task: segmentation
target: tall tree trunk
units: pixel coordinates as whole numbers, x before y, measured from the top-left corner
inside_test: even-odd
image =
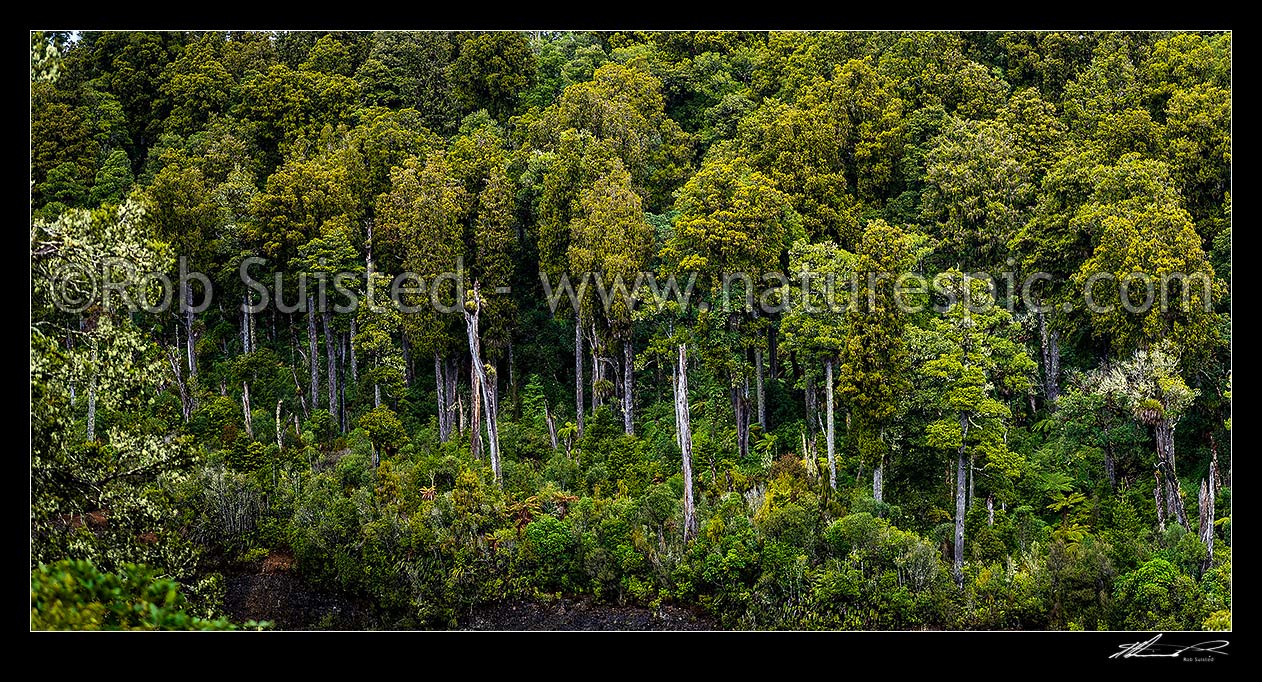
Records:
[[[464,431],[463,420],[463,405],[459,401],[458,392],[459,364],[456,357],[447,357],[444,361],[446,368],[446,389],[445,393],[446,401],[448,432],[449,436],[459,420],[458,431],[462,436]]]
[[[959,417],[961,432],[961,443],[958,449],[957,456],[955,501],[956,505],[955,516],[953,570],[953,575],[958,588],[963,588],[963,576],[964,526],[966,510],[966,468],[969,463],[966,451],[966,441],[969,428],[969,421],[967,413],[962,412]]]
[[[319,364],[318,343],[316,333],[316,313],[315,306],[308,300],[308,329],[309,351],[308,362],[310,370],[310,397],[311,403],[310,408],[312,412],[318,409],[319,383]]]
[[[462,436],[467,428],[467,413],[465,409],[462,396],[457,393],[456,398],[456,407],[459,418],[458,425],[459,434]]]
[[[1154,495],[1158,520],[1159,529],[1163,534],[1166,529],[1167,510],[1166,508],[1167,500],[1162,473],[1158,470],[1155,474],[1157,484],[1154,490]]]
[[[406,334],[401,337],[401,349],[404,366],[404,372],[405,386],[410,387],[414,379],[414,373],[411,358],[410,349]]]
[[[192,402],[190,396],[190,389],[181,371],[180,353],[177,340],[177,346],[166,351],[167,358],[172,368],[178,389],[180,398],[183,418],[186,424],[190,421],[192,409]],[[94,407],[95,394],[90,385],[89,390],[90,407]],[[90,416],[94,418],[94,408]],[[178,335],[178,324],[177,326],[177,337]]]
[[[968,471],[968,483],[967,508],[971,509],[973,507],[975,499],[974,486],[974,476],[975,468],[974,455],[970,455]]]
[[[582,438],[584,427],[584,397],[583,360],[583,344],[582,325],[576,314],[575,345],[575,382],[577,438]]]
[[[1049,409],[1054,411],[1059,394],[1059,369],[1060,365],[1059,350],[1059,332],[1053,329],[1049,330],[1045,314],[1041,310],[1036,314],[1039,327],[1044,380],[1044,395]]]
[[[482,394],[482,411],[485,419],[487,439],[485,443],[492,469],[493,477],[497,485],[502,484],[501,464],[498,434],[498,382],[493,375],[494,367],[489,373],[479,361],[478,373],[480,377],[479,383]]]
[[[875,501],[879,502],[883,502],[883,463],[879,460],[873,471],[873,496]]]
[[[252,425],[252,419],[250,403],[248,382],[243,382],[243,389],[242,402],[244,421],[246,432],[249,438],[253,440],[254,436]]]
[[[1111,429],[1111,421],[1108,416],[1108,409],[1103,410],[1105,415],[1102,421],[1102,434],[1104,442],[1104,466],[1111,490],[1116,490],[1116,470],[1113,446],[1109,437],[1109,433]]]
[[[251,353],[257,350],[257,334],[256,315],[251,311],[247,309],[246,314],[246,318],[248,331],[249,351]],[[247,291],[247,303],[252,303],[252,298]]]
[[[679,344],[678,361],[674,364],[676,377],[674,394],[678,438],[682,456],[682,465],[684,484],[684,541],[686,542],[695,536],[698,529],[693,500],[692,441],[690,425],[690,415],[688,401],[686,344]]]
[[[502,483],[500,466],[498,432],[497,379],[494,375],[494,367],[488,372],[481,358],[479,319],[482,302],[479,296],[477,283],[475,282],[473,292],[475,309],[471,314],[467,309],[464,313],[467,335],[471,358],[471,374],[475,380],[473,388],[475,392],[481,391],[483,399],[487,430],[487,447],[494,479],[497,485]]]
[[[993,494],[988,494],[986,502],[987,512],[987,518],[988,526],[994,527],[994,501]]]
[[[603,368],[600,357],[598,344],[599,340],[596,331],[594,319],[591,326],[590,346],[592,365],[591,392],[591,410],[594,416],[597,409],[602,403],[597,386],[603,377]]]
[[[1154,426],[1157,443],[1159,459],[1163,466],[1164,479],[1167,502],[1167,509],[1174,514],[1177,521],[1186,529],[1190,529],[1187,518],[1186,510],[1180,493],[1175,460],[1173,437],[1174,428],[1167,419],[1162,418]]]
[[[498,379],[492,366],[492,373],[484,379],[483,390],[486,394],[486,413],[489,448],[493,474],[496,483],[502,485],[502,463],[498,431]]]
[[[450,436],[450,415],[448,409],[447,398],[445,394],[446,383],[444,373],[444,364],[439,354],[435,350],[434,357],[438,422],[440,439],[441,442],[447,442]]]
[[[1209,440],[1211,452],[1211,464],[1210,469],[1212,489],[1211,494],[1215,497],[1220,494],[1223,484],[1218,459],[1218,450],[1212,429],[1209,435]]]
[[[358,387],[358,367],[356,354],[355,350],[354,339],[357,334],[357,322],[353,315],[350,321],[350,365],[352,381]]]
[[[514,351],[511,339],[507,345],[507,354],[509,366],[508,379],[508,384],[510,392],[510,399],[513,409],[512,419],[517,422],[521,422],[521,407],[518,389],[517,374],[514,359]]]
[[[93,441],[96,439],[95,432],[96,421],[97,371],[99,354],[96,346],[94,344],[92,354],[92,362],[90,370],[91,373],[89,381],[87,402],[88,406],[86,429],[86,436],[88,441]]]
[[[829,484],[832,489],[836,489],[835,437],[834,396],[834,386],[833,359],[828,357],[825,361],[826,399],[826,445],[827,461],[829,472]]]
[[[545,396],[544,403],[545,422],[549,432],[550,443],[553,450],[557,450],[559,447],[558,437],[554,419],[549,407],[548,401]]]
[[[381,407],[381,394],[380,385],[374,382],[374,408]]]
[[[194,317],[192,299],[193,298],[192,289],[188,281],[184,281],[182,285],[184,289],[186,306],[185,315],[187,354],[190,384],[196,380],[198,372],[195,351]]]
[[[241,330],[240,334],[242,345],[242,353],[246,354],[250,353],[249,327],[249,314],[248,310],[249,300],[249,296],[248,291],[243,294],[243,302],[241,312]]]
[[[471,435],[471,453],[474,459],[480,459],[482,447],[481,421],[482,417],[482,404],[479,380],[475,371],[471,369],[470,375],[471,397],[471,409],[469,426]]]
[[[633,412],[633,381],[634,359],[633,334],[627,330],[622,341],[624,354],[622,402],[624,425],[624,430],[627,435],[634,435]]]
[[[750,414],[748,396],[748,379],[742,376],[738,381],[734,376],[730,382],[729,395],[733,410],[737,432],[738,456],[743,459],[748,455],[749,447],[749,432]]]
[[[282,401],[278,400],[277,402],[275,415],[275,433],[278,450],[283,450],[282,425],[282,416],[281,409]]]
[[[340,419],[337,408],[336,353],[336,346],[333,340],[332,325],[332,311],[326,309],[323,313],[323,327],[327,360],[327,374],[326,381],[328,392],[328,411],[340,427]]]
[[[346,376],[347,372],[346,367],[346,357],[348,353],[349,340],[348,340],[349,334],[340,334],[338,372],[339,413],[341,421],[341,428],[343,432],[349,431],[348,415],[348,411],[346,407]]]
[[[1206,546],[1208,553],[1201,566],[1202,573],[1212,565],[1213,558],[1214,532],[1214,497],[1212,491],[1212,484],[1207,484],[1206,480],[1202,479],[1199,496],[1199,537]],[[1214,476],[1211,471],[1210,478]]]
[[[750,433],[753,415],[753,411],[751,408],[749,376],[743,373],[740,388],[741,426],[740,451],[740,456],[745,459],[748,455],[750,450]]]
[[[815,389],[813,377],[810,373],[805,373],[804,397],[805,401],[805,413],[807,425],[808,445],[812,459],[815,455],[818,418],[817,393]]]
[[[775,379],[779,373],[777,345],[777,328],[773,325],[768,325],[767,329],[768,357],[768,362],[771,379]]]
[[[756,393],[757,415],[758,423],[763,433],[767,432],[764,377],[764,362],[763,351],[760,349],[755,349],[754,354],[755,358],[756,376]]]
[[[174,352],[177,356],[182,353],[181,349],[180,332],[181,322],[177,319],[173,326],[175,339],[174,348]],[[80,331],[83,331],[84,327],[82,319],[80,322]],[[178,376],[181,372],[177,367],[175,370]],[[180,362],[176,364],[183,364]]]

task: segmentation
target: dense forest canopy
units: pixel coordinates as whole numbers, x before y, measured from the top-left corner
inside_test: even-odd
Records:
[[[32,628],[182,628],[289,627],[460,628],[480,605],[573,596],[613,605],[692,607],[725,629],[1230,629],[1231,616],[1231,34],[1111,32],[97,32],[31,33],[31,524]],[[332,612],[313,622],[226,608],[243,576],[278,573],[370,606],[351,621]]]

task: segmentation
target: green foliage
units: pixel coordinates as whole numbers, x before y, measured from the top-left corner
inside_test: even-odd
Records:
[[[504,599],[551,600],[561,594],[614,604],[699,606],[724,627],[777,629],[1174,629],[1231,628],[1231,359],[1231,34],[1208,32],[121,32],[31,33],[31,557],[34,623],[42,627],[220,627],[226,568],[269,571],[292,552],[294,578],[363,605],[371,628],[460,627],[478,605]],[[1213,550],[1167,513],[1163,531],[1152,489],[1154,460],[1174,496],[1196,490],[1216,466]],[[681,345],[687,349],[695,536],[685,543],[681,447],[673,383]],[[192,313],[141,308],[161,298],[160,274],[180,284],[181,260],[210,279],[209,307]],[[482,299],[475,337],[492,383],[472,421],[468,331],[460,305],[476,283]],[[821,474],[824,397],[833,392],[835,490]],[[500,481],[470,449],[475,433],[500,442]],[[151,274],[100,299],[106,266]],[[260,301],[239,270],[252,255],[251,275],[271,293],[266,308],[246,315],[238,303]],[[323,277],[326,305],[357,303],[353,312],[292,309],[299,296],[318,301]],[[673,276],[691,306],[658,300]],[[574,325],[582,332],[583,381],[576,381]],[[572,310],[560,278],[575,288]]]
[[[124,150],[119,149],[112,152],[98,172],[90,196],[90,202],[95,205],[110,202],[116,203],[122,200],[134,182],[131,171],[131,164]]]
[[[358,423],[367,434],[369,440],[376,449],[384,451],[388,455],[395,453],[398,449],[407,439],[406,431],[394,411],[384,406],[380,406],[361,416]]]
[[[1153,559],[1131,572],[1116,578],[1113,624],[1118,629],[1145,630],[1178,629],[1188,624],[1197,627],[1210,615],[1204,604],[1204,597],[1198,586],[1191,578],[1163,559]]]
[[[188,604],[177,582],[162,577],[153,568],[129,564],[120,567],[118,573],[102,573],[89,561],[64,560],[53,564],[41,564],[31,574],[32,630],[234,630],[238,628],[225,618],[209,619],[194,616],[187,612]],[[269,624],[250,622],[244,628],[263,629]]]
[[[449,72],[453,95],[466,111],[486,109],[498,120],[504,120],[514,112],[520,93],[528,89],[535,79],[536,65],[526,39],[522,34],[513,32],[482,33],[465,39],[460,44],[458,56],[451,64]]]

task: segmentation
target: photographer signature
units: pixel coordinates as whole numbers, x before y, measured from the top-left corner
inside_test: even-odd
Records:
[[[1228,644],[1228,640],[1210,640],[1190,645],[1178,645],[1158,643],[1163,634],[1159,634],[1146,641],[1130,643],[1119,645],[1119,651],[1111,655],[1109,659],[1122,658],[1176,658],[1181,656],[1186,652],[1220,653],[1227,656],[1223,650]]]

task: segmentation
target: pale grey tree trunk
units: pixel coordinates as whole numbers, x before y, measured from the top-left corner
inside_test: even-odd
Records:
[[[994,502],[993,495],[988,494],[986,503],[987,511],[987,517],[988,525],[993,527],[994,523]]]
[[[969,421],[967,413],[961,413],[959,418],[961,430],[961,443],[958,449],[957,457],[955,501],[956,505],[955,513],[953,575],[958,588],[963,588],[963,576],[964,526],[966,510],[966,477],[968,473],[966,469],[969,463],[966,451],[966,440],[969,427]]]
[[[277,445],[279,450],[283,449],[282,428],[282,418],[281,409],[282,401],[278,400],[277,402],[275,416],[275,432]]]
[[[749,379],[748,375],[743,373],[741,379],[741,383],[738,396],[739,414],[738,428],[739,432],[739,453],[742,459],[748,457],[749,452],[751,416],[750,402]]]
[[[1203,572],[1211,566],[1213,561],[1214,529],[1214,497],[1212,491],[1212,484],[1207,484],[1206,480],[1202,478],[1199,497],[1199,537],[1206,547],[1208,552],[1207,557],[1203,562],[1201,568]],[[1211,471],[1210,477],[1214,476]]]
[[[883,464],[878,462],[873,472],[873,496],[876,502],[883,502]]]
[[[357,334],[357,324],[355,316],[352,316],[350,322],[350,365],[352,382],[358,385],[358,371],[357,360],[354,343],[354,339]]]
[[[494,478],[497,485],[502,485],[501,461],[498,434],[498,383],[492,367],[488,373],[484,365],[480,368],[481,384],[481,389],[483,396],[483,411],[485,418],[487,433],[487,448]]]
[[[1167,516],[1166,503],[1166,497],[1164,493],[1164,482],[1163,484],[1161,473],[1156,473],[1157,484],[1154,490],[1154,495],[1158,520],[1159,530],[1164,533],[1166,529],[1166,520]]]
[[[180,332],[181,323],[177,317],[177,322],[173,325],[174,329],[175,342],[174,347],[174,354],[177,356],[181,354],[181,344],[179,332]],[[177,366],[176,371],[177,375],[181,373],[180,369]],[[80,329],[82,332],[83,326],[82,321],[80,324]]]
[[[1174,427],[1169,420],[1162,418],[1155,425],[1155,432],[1158,450],[1159,460],[1162,464],[1167,502],[1167,509],[1184,528],[1190,530],[1185,507],[1179,489],[1179,482],[1176,469],[1173,436]]]
[[[404,372],[405,386],[410,387],[414,379],[410,351],[410,345],[407,340],[407,335],[401,336],[401,348],[404,367]]]
[[[469,424],[471,435],[470,447],[472,456],[476,459],[480,459],[482,448],[482,433],[481,429],[482,411],[482,402],[479,379],[475,369],[471,366],[470,376],[471,398],[470,420]]]
[[[738,455],[743,459],[748,453],[748,437],[749,415],[747,392],[747,378],[732,377],[729,382],[729,400],[732,407],[736,426]],[[712,466],[712,480],[714,475]]]
[[[445,392],[446,385],[443,362],[439,354],[434,352],[434,363],[436,386],[436,393],[438,412],[438,421],[440,441],[447,442],[450,436],[449,414]]]
[[[88,406],[86,429],[87,441],[95,441],[97,389],[97,379],[98,351],[94,344],[92,355],[91,375],[89,381],[87,402]]]
[[[246,309],[246,317],[248,332],[249,352],[254,352],[257,348],[257,334],[256,315],[251,311]],[[252,303],[249,292],[247,292],[247,303]]]
[[[462,396],[457,393],[456,398],[456,407],[459,418],[458,425],[459,434],[462,436],[467,428],[467,413],[465,409]]]
[[[767,329],[768,343],[768,368],[772,379],[777,378],[778,372],[777,331],[775,327],[769,325]]]
[[[346,405],[346,357],[348,353],[349,334],[339,335],[341,341],[339,345],[338,376],[339,412],[341,419],[341,426],[343,432],[349,431],[348,416]]]
[[[498,379],[494,367],[491,367],[483,387],[486,397],[487,408],[486,412],[489,447],[493,475],[497,484],[502,484],[502,460],[498,432]]]
[[[1212,489],[1211,493],[1215,497],[1220,494],[1223,486],[1223,481],[1219,467],[1218,454],[1218,450],[1212,430],[1209,435],[1209,439],[1211,450],[1211,464],[1210,468]]]
[[[249,301],[249,296],[247,291],[243,296],[241,323],[241,331],[242,351],[244,355],[250,353],[249,326],[249,313],[248,309]]]
[[[594,319],[591,328],[590,347],[592,363],[591,394],[591,410],[594,416],[597,409],[602,403],[597,386],[603,377],[603,368],[600,360],[598,342]]]
[[[833,359],[825,359],[825,375],[826,385],[825,389],[826,401],[826,450],[829,473],[829,484],[832,489],[836,489],[835,437],[834,392]]]
[[[807,427],[808,445],[811,457],[814,458],[816,451],[816,443],[818,412],[817,397],[813,377],[808,371],[805,377],[804,397],[805,399],[805,408]]]
[[[682,464],[684,484],[684,541],[686,542],[695,536],[698,528],[693,501],[692,450],[692,439],[690,425],[690,415],[688,401],[686,344],[680,344],[678,350],[678,362],[674,363],[676,376],[675,387],[675,400],[677,431],[682,457]]]
[[[190,389],[183,375],[181,368],[180,353],[177,340],[177,347],[167,350],[167,358],[172,368],[179,392],[179,396],[181,403],[182,413],[185,423],[189,422],[193,408],[190,393]],[[89,398],[94,400],[94,394],[89,387]],[[177,326],[177,337],[178,335],[178,324]],[[94,401],[89,404],[94,405]]]
[[[549,433],[551,448],[556,451],[559,447],[559,444],[555,421],[551,413],[546,397],[544,403],[545,420]]]
[[[243,382],[243,389],[242,402],[244,421],[247,435],[252,439],[254,438],[252,423],[252,419],[250,403],[248,382]]]
[[[968,482],[967,507],[971,509],[973,506],[975,501],[974,486],[974,473],[976,468],[973,455],[970,454],[968,470]]]
[[[575,381],[576,403],[576,422],[578,439],[582,437],[584,428],[584,397],[583,360],[583,339],[581,322],[578,318],[576,312],[575,347]]]
[[[319,386],[319,366],[318,343],[316,332],[316,313],[315,306],[308,300],[308,328],[309,352],[308,361],[310,372],[310,389],[311,409],[312,413],[318,408]]]
[[[473,290],[475,309],[471,314],[467,309],[464,314],[472,365],[472,374],[475,380],[473,388],[476,396],[480,389],[483,398],[487,432],[487,447],[494,479],[497,485],[502,485],[498,433],[497,382],[493,366],[489,373],[481,358],[480,337],[478,328],[481,305],[476,281]]]
[[[1104,463],[1106,475],[1110,486],[1110,490],[1116,490],[1116,472],[1115,461],[1112,443],[1109,437],[1109,432],[1111,428],[1111,421],[1108,416],[1108,408],[1106,407],[1104,411],[1104,416],[1102,420],[1102,434],[1104,441]]]
[[[328,412],[340,426],[340,420],[337,408],[338,403],[337,398],[336,357],[336,347],[333,340],[332,325],[332,312],[326,309],[323,313],[323,327],[327,360],[327,375],[326,380],[328,395]]]
[[[195,352],[194,317],[192,301],[192,288],[186,280],[182,285],[184,289],[186,306],[185,319],[187,337],[186,341],[187,345],[187,355],[190,383],[196,379],[197,375],[197,366]]]
[[[623,340],[624,357],[622,402],[624,425],[624,430],[627,435],[633,435],[634,431],[633,416],[633,381],[634,359],[633,336],[628,330]]]
[[[1044,395],[1049,408],[1054,410],[1059,396],[1060,353],[1059,348],[1059,332],[1054,329],[1049,329],[1044,312],[1038,311],[1037,318],[1039,327],[1044,376]]]
[[[446,367],[446,373],[445,377],[446,387],[445,391],[448,432],[449,438],[453,429],[457,425],[457,421],[463,419],[462,404],[458,402],[458,378],[459,366],[456,357],[448,357],[443,360]],[[459,426],[459,433],[463,435],[463,422]]]
[[[757,419],[761,429],[765,433],[767,430],[764,379],[764,362],[763,351],[755,348],[756,385]]]

